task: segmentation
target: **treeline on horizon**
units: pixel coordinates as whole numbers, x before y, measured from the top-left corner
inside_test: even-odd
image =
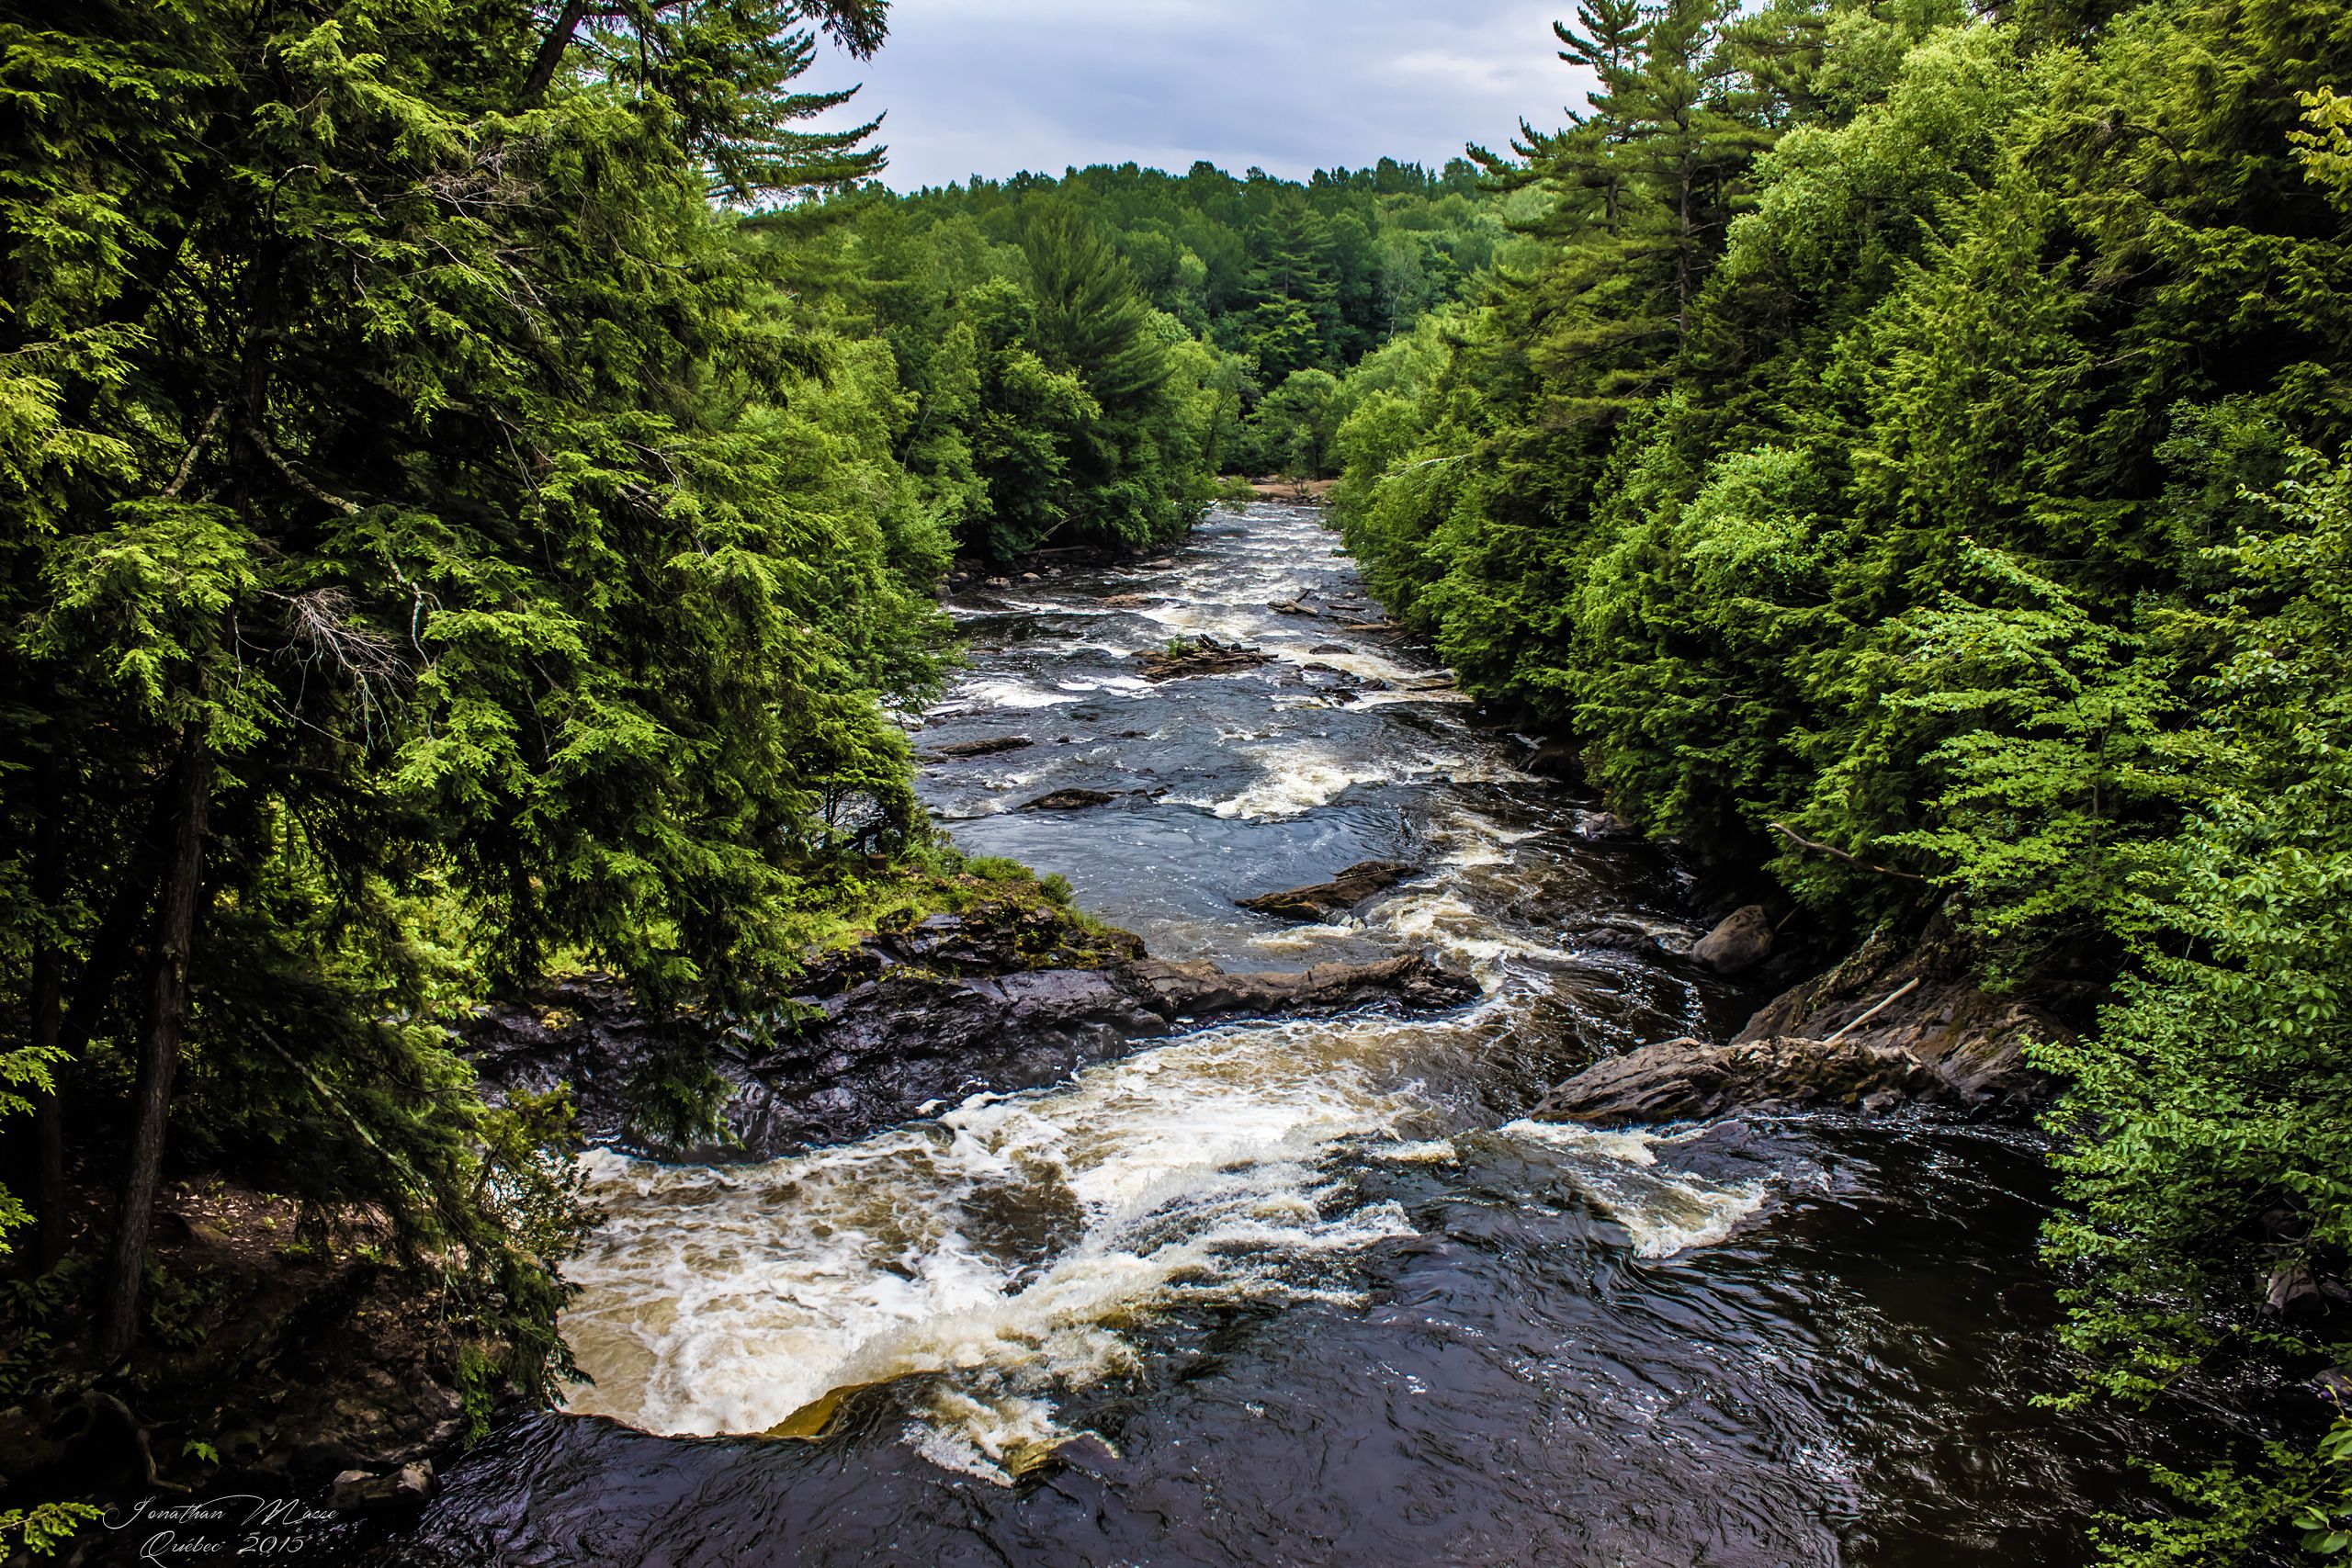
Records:
[[[2145,1402],[2250,1359],[2296,1380],[2346,1360],[2352,1166],[2352,9],[2321,0],[2087,0],[1981,13],[1953,0],[1586,3],[1559,39],[1600,84],[1578,116],[1480,158],[1489,183],[1541,208],[1516,226],[1541,254],[1514,254],[1475,295],[1366,356],[1347,380],[1338,513],[1370,583],[1481,694],[1577,743],[1589,781],[1623,816],[1722,864],[1765,869],[1828,932],[1954,922],[1989,983],[2070,1008],[2086,1032],[2039,1053],[2064,1089],[2050,1120],[2063,1202],[2045,1231],[2084,1398]],[[2185,1505],[2179,1518],[2103,1526],[2098,1549],[2117,1562],[2219,1562],[2295,1542],[2323,1559],[2352,1549],[2352,1427],[2340,1411],[2322,1439],[2167,1482]]]
[[[1508,242],[1499,201],[1464,159],[1438,173],[1385,159],[1370,169],[1319,172],[1302,185],[1251,170],[1238,178],[1200,163],[1182,176],[1125,164],[936,187],[901,197],[871,184],[828,202],[750,220],[746,229],[771,237],[813,329],[888,345],[898,384],[915,410],[897,456],[933,499],[958,551],[996,561],[1041,548],[1156,547],[1181,536],[1216,495],[1217,476],[1336,474],[1333,434],[1349,410],[1341,378],[1368,352],[1412,331],[1427,311],[1462,298]]]

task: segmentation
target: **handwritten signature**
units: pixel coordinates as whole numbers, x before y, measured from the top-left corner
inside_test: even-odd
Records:
[[[248,1495],[175,1502],[147,1497],[125,1510],[110,1510],[102,1521],[110,1531],[126,1531],[143,1525],[153,1531],[136,1549],[137,1562],[157,1563],[182,1562],[231,1553],[231,1536],[237,1537],[234,1555],[267,1558],[298,1556],[309,1544],[308,1529],[335,1521],[334,1512],[293,1499]]]

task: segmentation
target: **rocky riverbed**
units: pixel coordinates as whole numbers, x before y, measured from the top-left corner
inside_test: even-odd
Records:
[[[952,602],[974,659],[917,736],[928,803],[963,847],[1062,874],[1081,906],[1142,942],[1003,967],[964,921],[876,934],[803,989],[791,1030],[701,1043],[729,1093],[723,1134],[689,1147],[631,1135],[624,1089],[648,1045],[613,998],[588,992],[480,1021],[481,1060],[509,1082],[578,1081],[604,1145],[582,1168],[608,1218],[578,1263],[566,1329],[594,1382],[571,1389],[568,1412],[503,1424],[379,1562],[738,1562],[745,1546],[798,1561],[1149,1562],[1956,1563],[2059,1560],[2088,1513],[2134,1495],[2117,1461],[2141,1436],[2035,1408],[2057,1384],[2049,1286],[2032,1254],[2047,1183],[2013,1046],[2039,1028],[1894,943],[1842,967],[1781,909],[1709,940],[1761,889],[1723,889],[1555,783],[1562,758],[1490,726],[1384,621],[1307,508],[1224,514],[1164,560],[967,580]],[[1619,1073],[1617,1109],[1571,1121],[1562,1084]]]

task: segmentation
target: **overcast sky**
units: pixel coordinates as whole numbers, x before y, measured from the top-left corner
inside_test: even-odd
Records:
[[[1583,97],[1577,73],[1557,60],[1549,22],[1573,6],[1521,0],[892,0],[888,42],[865,65],[829,50],[803,85],[832,87],[863,81],[855,106],[868,115],[888,110],[880,139],[890,150],[886,182],[899,190],[966,178],[1130,161],[1181,172],[1203,157],[1238,174],[1252,164],[1290,178],[1337,164],[1365,166],[1383,154],[1438,166],[1473,140],[1498,149],[1523,115],[1541,128],[1558,125],[1565,103]]]

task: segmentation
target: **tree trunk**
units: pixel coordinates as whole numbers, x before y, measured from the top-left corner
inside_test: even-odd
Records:
[[[562,58],[587,10],[586,0],[568,0],[537,50],[517,99],[516,112],[523,112],[537,107],[554,79]]]
[[[171,1094],[187,1016],[189,961],[199,900],[213,763],[203,731],[193,720],[183,734],[171,835],[150,964],[146,1015],[135,1090],[131,1140],[96,1346],[101,1362],[113,1362],[129,1354],[137,1337],[141,1289],[161,1172]]]

